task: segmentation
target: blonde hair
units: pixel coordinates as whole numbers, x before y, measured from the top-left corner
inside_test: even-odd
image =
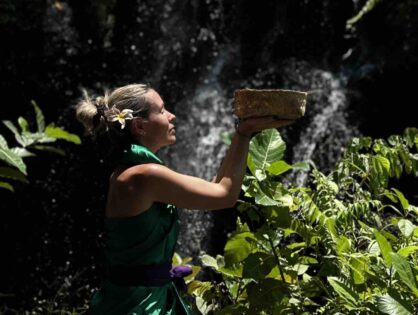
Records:
[[[150,109],[150,104],[146,95],[151,88],[148,84],[131,84],[114,89],[111,93],[105,91],[104,96],[90,97],[87,91],[83,89],[83,98],[76,104],[76,118],[84,125],[85,131],[85,135],[91,136],[93,141],[101,147],[106,155],[115,157],[128,147],[132,143],[137,141],[130,132],[128,128],[121,128],[121,124],[117,121],[109,121],[107,118],[109,113],[115,108],[120,111],[127,109],[132,110],[133,117],[139,117],[148,118]]]
[[[131,84],[117,88],[110,93],[106,90],[104,95],[93,98],[89,96],[87,91],[83,89],[83,94],[84,98],[76,105],[76,118],[84,125],[86,134],[95,137],[100,136],[101,133],[110,131],[110,134],[115,133],[121,135],[125,133],[117,122],[113,122],[106,120],[107,112],[113,108],[120,110],[129,109],[133,111],[134,117],[139,117],[148,118],[150,106],[146,94],[151,88],[148,84]]]

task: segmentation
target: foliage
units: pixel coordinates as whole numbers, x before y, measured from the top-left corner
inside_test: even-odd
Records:
[[[0,178],[28,183],[27,177],[27,171],[26,164],[22,159],[36,155],[31,150],[48,151],[62,155],[66,155],[63,150],[50,145],[46,145],[43,143],[52,143],[59,139],[71,142],[77,144],[81,143],[80,138],[76,135],[68,132],[61,128],[57,127],[52,122],[45,127],[45,121],[43,113],[36,103],[32,101],[36,117],[37,131],[33,132],[30,131],[28,122],[24,117],[19,117],[17,121],[20,132],[14,123],[8,120],[2,120],[3,124],[14,134],[15,140],[20,146],[10,147],[4,137],[0,133],[0,161],[4,162],[7,166],[0,166]],[[13,187],[9,182],[0,181],[0,188],[14,191]]]
[[[251,140],[248,167],[251,173],[246,175],[243,184],[244,200],[240,202],[236,230],[230,235],[224,249],[224,255],[213,257],[205,254],[200,257],[203,265],[211,269],[222,277],[222,283],[191,281],[188,285],[188,292],[196,297],[196,308],[203,314],[414,314],[418,311],[418,219],[418,208],[410,203],[407,197],[391,184],[403,176],[418,176],[418,128],[407,128],[402,136],[392,136],[386,141],[381,139],[373,140],[367,137],[353,139],[333,171],[327,176],[314,167],[310,172],[312,182],[310,187],[285,186],[281,180],[284,173],[293,168],[302,167],[306,169],[306,165],[290,165],[282,160],[285,149],[285,144],[276,130],[265,130]]]

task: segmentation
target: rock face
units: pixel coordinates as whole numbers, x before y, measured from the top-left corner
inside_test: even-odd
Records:
[[[352,136],[363,134],[379,137],[401,132],[405,126],[417,125],[413,101],[415,90],[413,78],[418,69],[416,1],[382,1],[353,29],[347,30],[344,23],[359,10],[358,1],[217,1],[174,0],[164,1],[115,0],[99,1],[6,1],[0,3],[0,35],[2,42],[0,72],[5,79],[0,82],[1,101],[0,118],[13,120],[32,115],[30,100],[35,100],[43,110],[48,120],[81,135],[82,129],[75,119],[73,106],[81,95],[81,87],[100,95],[105,90],[129,83],[148,82],[161,93],[168,109],[177,115],[177,143],[159,152],[165,162],[177,171],[207,179],[214,176],[227,148],[220,139],[222,134],[233,130],[233,91],[244,88],[311,91],[305,115],[297,123],[280,131],[288,146],[288,160],[292,162],[312,159],[321,170],[329,170],[341,154],[341,149]],[[87,138],[82,145],[77,147],[64,144],[63,149],[68,153],[65,158],[44,154],[28,163],[31,184],[18,186],[15,195],[0,190],[2,203],[1,238],[5,255],[0,273],[0,292],[15,295],[6,303],[15,308],[29,307],[34,302],[29,297],[36,297],[36,301],[53,296],[64,282],[79,288],[76,296],[68,294],[73,303],[89,295],[99,283],[104,270],[102,216],[109,170],[99,151]],[[196,258],[201,250],[214,254],[222,251],[227,232],[234,228],[235,209],[205,212],[188,209],[180,214],[183,222],[178,253]],[[308,179],[297,175],[290,179],[302,184]],[[13,144],[13,139],[5,128],[1,132]],[[73,277],[81,271],[83,277]]]

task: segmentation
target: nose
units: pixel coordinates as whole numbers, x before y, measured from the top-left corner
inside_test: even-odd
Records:
[[[175,120],[176,118],[176,117],[173,113],[169,112],[170,116],[169,121],[170,119],[170,122]]]

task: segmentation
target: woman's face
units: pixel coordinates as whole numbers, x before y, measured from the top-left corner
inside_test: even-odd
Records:
[[[146,96],[150,104],[149,118],[145,120],[141,120],[141,126],[139,130],[140,139],[141,143],[150,149],[155,152],[161,148],[161,147],[175,143],[176,139],[176,134],[173,123],[176,117],[174,114],[165,109],[164,103],[160,96],[156,91],[151,89],[147,92]]]

